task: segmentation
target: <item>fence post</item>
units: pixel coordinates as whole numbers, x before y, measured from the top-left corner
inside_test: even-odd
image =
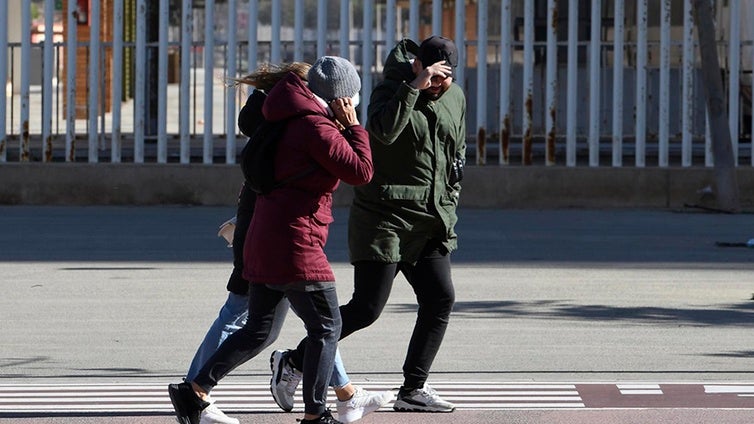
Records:
[[[3,26],[0,30],[0,162],[6,162],[7,158],[6,119],[6,104],[7,100],[6,91],[8,63],[8,56],[7,52],[8,40],[8,31],[7,26]],[[0,2],[0,22],[7,22],[8,12],[8,7],[7,2]]]
[[[557,0],[548,0],[547,42],[546,57],[546,105],[547,109],[545,118],[546,122],[545,128],[546,134],[546,151],[545,155],[546,165],[550,166],[555,164],[556,130],[558,74],[557,64],[558,50],[557,44],[558,16],[558,7]]]
[[[508,165],[510,162],[510,137],[512,132],[511,123],[511,100],[510,93],[511,89],[510,78],[511,72],[510,68],[511,62],[511,36],[512,32],[511,23],[511,0],[503,0],[501,8],[501,23],[500,46],[501,55],[500,74],[500,122],[499,165]],[[459,45],[463,40],[458,40]]]
[[[601,40],[601,1],[592,2],[591,27],[589,54],[589,78],[590,82],[589,91],[589,134],[588,138],[589,150],[589,166],[594,167],[599,166],[600,146],[600,88],[601,80],[600,76]]]
[[[624,92],[623,88],[624,72],[624,32],[625,28],[624,11],[624,0],[615,0],[614,7],[614,27],[613,60],[613,86],[612,141],[612,167],[622,167],[623,129],[623,98]]]
[[[524,0],[524,31],[523,74],[523,97],[522,102],[523,106],[522,123],[522,165],[532,165],[533,125],[534,77],[534,37],[535,33],[534,26],[534,0]]]
[[[569,0],[568,11],[568,38],[567,61],[567,96],[566,123],[567,127],[566,150],[566,166],[571,167],[576,166],[577,128],[577,109],[578,67],[578,0]]]
[[[121,162],[121,152],[122,146],[121,127],[122,81],[117,78],[113,77],[111,81],[112,122],[111,127],[112,134],[111,143],[111,162],[116,163]],[[123,0],[115,0],[113,6],[113,36],[112,59],[112,67],[114,75],[120,74],[123,63],[123,40],[124,18]]]
[[[54,49],[53,44],[53,22],[54,6],[53,2],[45,2],[45,36],[43,50],[43,102],[42,121],[43,141],[44,145],[43,152],[43,161],[48,162],[52,161],[52,143],[53,139],[52,130],[52,112],[53,86],[52,82],[53,76]]]
[[[637,7],[636,74],[636,101],[635,142],[635,167],[644,167],[646,164],[646,130],[647,108],[647,73],[648,51],[647,41],[648,21],[648,0],[637,0]]]
[[[22,163],[30,161],[30,131],[29,127],[30,109],[30,74],[29,69],[30,59],[31,41],[29,36],[23,36],[21,43],[21,57],[22,69],[27,70],[21,74],[21,125],[19,129],[20,134],[19,151],[19,159]],[[22,26],[22,34],[30,34],[31,26],[31,9],[30,2],[22,2]]]
[[[671,27],[670,23],[671,15],[671,0],[662,0],[661,15],[660,58],[659,119],[658,163],[659,167],[667,167],[669,164],[669,122],[670,112],[669,108],[670,96],[670,71]]]
[[[488,12],[487,8],[488,4],[486,0],[481,0],[477,2],[477,18],[478,22],[477,35],[477,95],[476,99],[477,117],[477,138],[476,161],[477,165],[486,165],[487,115],[487,51],[488,43],[487,39],[488,21]]]

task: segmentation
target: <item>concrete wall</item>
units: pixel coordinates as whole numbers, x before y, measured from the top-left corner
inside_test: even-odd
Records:
[[[477,208],[678,208],[690,203],[715,208],[714,196],[700,194],[699,189],[715,186],[713,170],[704,168],[597,168],[468,166],[461,198],[461,206]],[[117,164],[20,163],[0,164],[0,204],[99,205],[142,205],[165,204],[207,205],[234,205],[242,179],[238,165]],[[754,210],[754,168],[747,167],[737,170],[742,208]],[[341,186],[335,197],[335,203],[340,206],[348,205],[353,194],[349,186]]]

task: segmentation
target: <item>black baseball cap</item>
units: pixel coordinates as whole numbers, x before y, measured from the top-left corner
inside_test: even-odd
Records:
[[[428,67],[437,62],[446,61],[449,66],[454,67],[458,66],[458,56],[457,49],[453,41],[444,37],[435,35],[424,40],[419,47],[418,58],[424,67]]]

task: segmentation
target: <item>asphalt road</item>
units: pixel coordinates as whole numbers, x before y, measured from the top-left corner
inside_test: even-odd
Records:
[[[715,242],[743,242],[754,237],[751,215],[728,215],[689,211],[603,210],[463,210],[458,225],[460,248],[453,256],[457,303],[443,347],[435,362],[430,383],[625,383],[754,384],[754,249],[715,246]],[[0,341],[0,386],[13,387],[32,384],[166,384],[181,378],[198,343],[223,302],[232,253],[216,235],[217,226],[235,212],[229,207],[44,207],[0,207]],[[754,409],[720,408],[707,404],[683,407],[552,409],[462,409],[452,414],[403,414],[380,412],[364,419],[363,423],[412,422],[515,422],[519,423],[662,422],[753,422]],[[384,315],[376,324],[344,340],[340,345],[351,377],[356,383],[378,381],[399,384],[401,364],[415,314],[415,304],[409,286],[399,276]],[[57,414],[8,414],[0,401],[0,420],[26,423],[99,422],[173,423],[168,413]],[[340,300],[349,299],[351,272],[345,245],[347,210],[338,209],[327,249],[338,279]],[[268,350],[235,371],[228,382],[264,382],[268,377]],[[304,333],[300,321],[291,314],[274,348],[292,347]],[[296,415],[273,412],[241,413],[242,422],[271,423],[295,422]]]

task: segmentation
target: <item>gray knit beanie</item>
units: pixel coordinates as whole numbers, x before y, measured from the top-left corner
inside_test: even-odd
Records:
[[[335,56],[323,56],[315,62],[308,72],[308,86],[313,93],[323,99],[329,102],[337,98],[346,97],[352,97],[361,90],[361,82],[359,76],[354,66],[347,60],[343,58]]]

